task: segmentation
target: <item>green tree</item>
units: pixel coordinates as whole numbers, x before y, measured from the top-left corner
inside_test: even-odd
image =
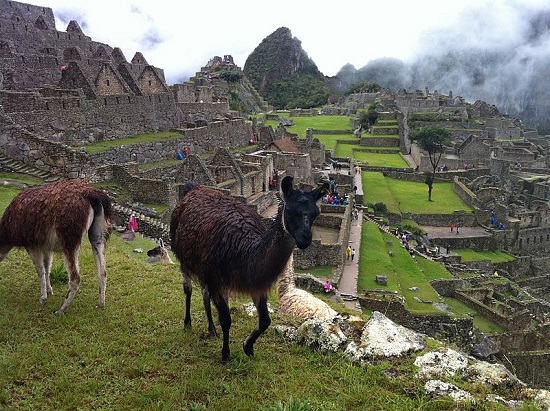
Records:
[[[428,200],[432,202],[432,193],[436,170],[439,164],[441,157],[445,150],[446,146],[450,144],[451,140],[451,132],[444,128],[436,126],[427,126],[412,131],[409,135],[410,140],[414,142],[423,150],[428,153],[430,162],[432,169],[432,173],[427,173],[425,182],[428,186]]]
[[[237,71],[233,70],[226,70],[221,72],[220,71],[219,77],[229,83],[235,83],[239,81],[240,81],[243,76],[242,72]]]
[[[374,102],[369,104],[367,110],[360,113],[359,118],[359,123],[363,129],[367,130],[378,121],[378,114],[377,110],[378,106],[378,103]]]
[[[344,94],[346,95],[358,93],[372,93],[379,92],[381,89],[380,85],[375,82],[370,82],[360,81],[352,85],[346,90]]]

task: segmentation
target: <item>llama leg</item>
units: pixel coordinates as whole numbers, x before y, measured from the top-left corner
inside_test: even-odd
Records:
[[[192,282],[189,276],[184,273],[182,268],[181,273],[182,271],[183,288],[185,296],[186,296],[185,307],[184,328],[191,328],[191,315],[190,311],[192,291]]]
[[[215,295],[212,295],[212,300],[217,309],[220,325],[222,329],[223,334],[222,357],[222,362],[227,362],[230,360],[229,333],[231,325],[232,320],[231,319],[230,311],[227,300],[224,295],[220,293],[216,293]]]
[[[267,296],[263,295],[265,296],[253,297],[254,303],[257,309],[258,315],[258,325],[245,340],[243,343],[243,349],[245,353],[249,356],[254,355],[254,348],[253,346],[258,337],[268,328],[271,322],[267,306]]]
[[[39,278],[40,286],[41,291],[39,300],[40,304],[44,304],[47,300],[48,295],[47,290],[47,275],[46,268],[44,264],[45,259],[45,255],[41,251],[31,250],[27,250],[29,255],[33,262],[37,272]]]
[[[208,330],[210,335],[213,336],[217,337],[218,336],[216,328],[213,321],[211,307],[210,295],[208,290],[206,286],[202,288],[203,303],[208,323]]]
[[[88,238],[92,247],[97,273],[99,288],[98,307],[102,309],[105,305],[107,276],[106,263],[106,242],[108,238],[108,228],[105,222],[103,214],[91,212],[88,219],[94,218],[92,219],[88,226]],[[75,263],[78,270],[78,261]],[[76,254],[76,260],[78,258],[78,254]]]
[[[51,286],[51,277],[50,279],[51,270],[53,259],[53,253],[51,252],[49,253],[44,253],[44,262],[45,272],[46,286],[47,294],[49,295],[53,294],[53,290]]]
[[[79,287],[80,281],[79,266],[78,253],[79,249],[78,248],[74,251],[67,251],[63,253],[64,255],[65,264],[67,271],[69,275],[69,288],[63,303],[59,310],[54,312],[55,315],[59,316],[65,313],[74,297]]]
[[[106,266],[106,260],[105,256],[106,248],[105,242],[99,242],[91,241],[95,262],[97,270],[97,275],[99,286],[99,291],[98,308],[104,308],[105,304],[107,275]]]

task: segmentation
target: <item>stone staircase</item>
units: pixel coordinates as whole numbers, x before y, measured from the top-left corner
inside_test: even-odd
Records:
[[[122,220],[126,226],[129,218],[132,213],[134,213],[138,222],[138,231],[152,238],[162,238],[166,244],[170,244],[170,230],[169,225],[156,218],[150,217],[136,211],[128,207],[117,204],[113,204],[113,209],[115,214],[121,222]]]
[[[40,169],[27,165],[20,161],[11,158],[6,156],[2,153],[0,153],[0,162],[2,169],[8,170],[17,173],[25,174],[39,178],[45,182],[51,182],[56,181],[62,179],[62,177]]]

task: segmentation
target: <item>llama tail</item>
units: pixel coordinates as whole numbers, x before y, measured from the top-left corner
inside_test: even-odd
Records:
[[[112,230],[113,212],[111,201],[107,194],[101,191],[95,190],[87,193],[87,198],[94,212],[93,223],[89,230],[89,236],[93,233],[100,233],[107,239],[108,239]]]

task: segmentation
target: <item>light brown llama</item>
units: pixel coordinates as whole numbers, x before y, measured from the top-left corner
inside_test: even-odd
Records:
[[[174,264],[162,239],[159,239],[158,243],[159,245],[151,250],[147,251],[147,255],[149,258],[145,261],[152,264],[154,263],[161,262],[167,264]]]
[[[43,304],[47,301],[48,295],[53,293],[50,281],[50,274],[54,251],[60,251],[63,256],[66,269],[69,275],[69,287],[63,305],[54,314],[60,315],[66,312],[80,285],[79,252],[84,236],[87,232],[93,251],[99,284],[99,307],[104,307],[107,274],[105,261],[106,243],[110,236],[112,225],[112,206],[108,195],[102,191],[91,186],[81,180],[63,180],[25,189],[14,198],[5,211],[0,222],[0,262],[4,259],[13,247],[21,247],[26,249],[36,268],[39,277],[41,289],[39,302]]]
[[[288,176],[281,181],[282,198],[277,215],[268,227],[261,216],[244,203],[215,189],[188,183],[184,188],[184,195],[172,213],[170,230],[172,250],[179,261],[183,279],[184,292],[186,296],[184,326],[191,327],[190,307],[192,290],[192,279],[198,281],[201,285],[209,332],[217,336],[211,313],[210,300],[215,304],[223,333],[222,362],[230,360],[229,333],[232,321],[228,304],[229,292],[245,293],[251,296],[258,313],[258,325],[245,340],[243,344],[244,352],[249,356],[253,356],[255,340],[269,327],[271,321],[267,306],[267,297],[269,290],[283,270],[295,246],[305,250],[312,242],[311,226],[320,212],[316,202],[321,198],[328,185],[309,191],[293,189],[293,178]]]
[[[335,318],[339,314],[327,304],[327,303],[308,292],[295,286],[295,276],[293,262],[293,256],[292,253],[283,272],[279,277],[277,281],[278,293],[278,308],[286,314],[305,319],[312,318],[317,318],[325,321],[329,321]]]

